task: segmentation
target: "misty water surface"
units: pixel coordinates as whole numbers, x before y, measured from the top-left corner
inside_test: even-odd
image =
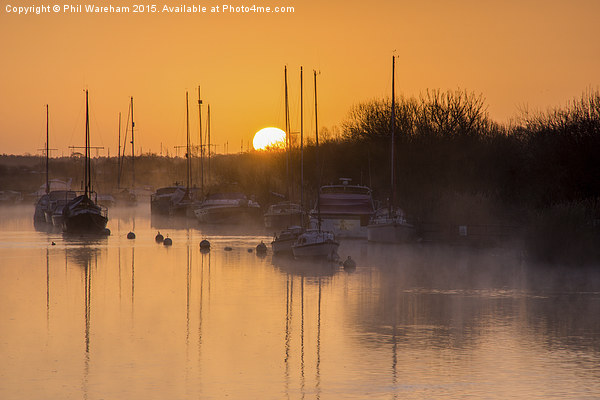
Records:
[[[352,256],[359,266],[353,271],[345,271],[340,265],[302,262],[268,255],[261,257],[251,250],[262,240],[269,242],[271,233],[258,229],[233,231],[225,227],[200,230],[193,220],[173,228],[170,221],[152,221],[147,204],[133,209],[110,210],[111,237],[99,239],[68,238],[57,232],[37,232],[32,225],[33,205],[0,209],[0,399],[186,399],[191,398],[214,399],[290,399],[551,398],[597,398],[600,394],[600,281],[598,273],[532,265],[518,249],[474,249],[423,244],[401,246],[377,245],[358,240],[341,242],[340,257]],[[157,230],[173,239],[172,248],[154,243]],[[213,243],[210,253],[200,253],[199,242],[206,237]],[[125,238],[132,228],[138,237],[133,241]]]

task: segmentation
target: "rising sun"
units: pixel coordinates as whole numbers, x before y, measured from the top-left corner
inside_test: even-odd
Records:
[[[253,139],[253,146],[255,150],[278,149],[285,148],[286,135],[284,131],[278,128],[272,127],[268,127],[260,130],[256,133]]]

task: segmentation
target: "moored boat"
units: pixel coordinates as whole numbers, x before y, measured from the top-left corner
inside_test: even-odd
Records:
[[[401,243],[410,241],[415,238],[415,227],[407,221],[405,216],[402,210],[396,209],[390,215],[388,210],[379,210],[368,226],[367,233],[367,238],[369,241],[386,243]]]
[[[68,233],[80,233],[103,234],[107,233],[108,212],[106,208],[99,205],[89,197],[92,195],[91,182],[90,143],[89,120],[89,111],[88,92],[86,89],[86,116],[85,139],[85,149],[84,186],[84,194],[76,197],[65,204],[62,213],[63,232]]]
[[[297,241],[298,237],[302,234],[303,230],[302,226],[290,226],[279,233],[275,235],[273,240],[271,243],[272,249],[274,254],[293,254],[292,245]]]
[[[338,258],[337,251],[340,243],[336,241],[333,233],[319,230],[317,229],[310,229],[299,235],[296,241],[292,246],[293,256],[299,257],[325,258],[329,260],[335,260]]]
[[[395,124],[395,104],[394,81],[394,75],[395,55],[392,59],[392,91],[391,114],[390,128],[391,132],[391,152],[390,165],[391,169],[390,174],[391,178],[390,185],[390,203],[388,207],[377,210],[367,227],[367,240],[376,242],[399,243],[410,241],[415,238],[415,227],[407,221],[403,211],[396,207],[395,200],[396,185],[394,176],[395,158],[394,154],[395,146],[394,128]]]
[[[195,208],[194,213],[200,223],[230,223],[234,224],[252,222],[259,222],[261,214],[260,205],[242,193],[236,192],[227,192],[225,193],[217,193],[208,195],[204,201]]]
[[[296,225],[302,225],[303,212],[299,204],[288,201],[284,201],[270,205],[267,211],[264,215],[264,224],[266,228],[283,228]]]
[[[70,190],[66,191],[52,191],[47,195],[42,196],[46,198],[46,205],[44,210],[45,218],[45,222],[48,224],[53,225],[53,217],[58,214],[58,215],[62,215],[62,211],[64,206],[70,201],[74,199],[77,195],[75,191]]]
[[[367,238],[367,225],[374,212],[373,201],[370,188],[360,185],[354,185],[350,184],[351,179],[347,178],[340,178],[341,183],[336,185],[327,185],[320,188],[319,197],[317,201],[320,207],[320,214],[322,229],[333,232],[337,237],[344,238]],[[311,226],[316,226],[317,222],[317,211],[316,208],[310,212],[310,220]]]
[[[185,194],[185,187],[176,183],[176,185],[159,188],[150,196],[151,210],[152,215],[153,214],[169,216],[172,205],[177,203],[182,200]]]
[[[68,233],[83,233],[104,234],[108,220],[108,213],[106,208],[99,205],[90,198],[86,193],[77,197],[66,204],[63,209],[62,216],[63,230]]]
[[[321,217],[321,204],[320,197],[317,201],[316,214],[316,221],[317,229],[310,229],[305,231],[299,235],[296,241],[292,246],[292,250],[294,257],[303,258],[317,258],[326,259],[331,261],[339,259],[337,252],[339,245],[333,232],[322,230]],[[316,71],[314,71],[315,95],[315,134],[317,154],[316,160],[316,164],[319,165],[318,156],[318,133],[317,110]]]

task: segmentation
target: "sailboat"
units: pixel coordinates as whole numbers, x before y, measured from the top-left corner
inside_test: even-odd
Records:
[[[391,191],[389,207],[377,210],[374,216],[367,227],[367,237],[369,241],[377,242],[400,243],[410,241],[415,235],[415,227],[407,221],[404,212],[395,205],[395,182],[394,175],[395,159],[394,155],[395,139],[394,135],[395,119],[395,104],[394,79],[395,55],[392,58],[392,87],[391,126],[391,180],[390,185]]]
[[[184,195],[180,198],[174,199],[175,201],[171,202],[169,210],[169,215],[173,216],[190,217],[194,217],[194,208],[198,205],[194,198],[195,191],[197,192],[196,188],[192,189],[191,184],[192,177],[191,160],[190,132],[189,127],[189,107],[188,92],[186,92],[186,134],[187,138],[186,151],[186,185]]]
[[[294,245],[298,238],[304,231],[304,211],[302,207],[304,186],[303,183],[303,70],[301,66],[300,71],[300,148],[301,158],[300,197],[301,197],[299,206],[300,214],[300,225],[294,225],[290,222],[286,228],[275,235],[271,244],[274,254],[293,254],[292,246]],[[286,102],[286,128],[289,132],[289,118],[287,100],[287,67],[285,70]],[[267,225],[267,219],[265,214],[265,225]]]
[[[137,206],[137,196],[135,193],[135,167],[134,163],[135,159],[134,134],[134,116],[133,97],[131,97],[130,102],[131,128],[131,173],[132,177],[131,184],[131,189],[126,188],[122,188],[120,184],[121,180],[122,160],[124,158],[125,148],[125,143],[123,147],[123,157],[120,153],[120,121],[119,124],[119,167],[117,185],[117,191],[114,195],[117,204],[121,206]],[[120,113],[119,118],[120,120]]]
[[[334,260],[338,258],[337,251],[339,244],[332,232],[321,230],[320,202],[317,199],[317,229],[311,229],[307,230],[298,236],[296,242],[292,245],[292,249],[294,257],[303,257],[326,258],[330,260]],[[316,71],[314,71],[315,108],[316,146],[317,158],[316,166],[319,166],[318,147],[318,131],[317,108],[317,90]]]
[[[290,150],[291,145],[290,134],[290,124],[289,111],[288,94],[287,71],[287,65],[284,69],[285,95],[286,141],[286,185],[287,199],[271,205],[269,207],[264,215],[264,224],[266,228],[286,228],[292,226],[297,226],[302,223],[303,211],[299,204],[289,200],[290,196]]]
[[[106,208],[99,205],[89,197],[92,196],[91,173],[90,148],[89,109],[88,91],[86,89],[86,111],[85,134],[85,156],[84,160],[85,164],[84,173],[84,194],[76,197],[65,205],[62,213],[63,232],[68,233],[81,233],[104,234],[110,234],[106,227],[108,220],[108,212]]]
[[[44,191],[36,203],[34,214],[34,223],[36,227],[45,229],[53,227],[53,219],[61,213],[65,204],[76,197],[76,192],[69,190],[51,190],[52,186],[49,177],[49,114],[48,105],[46,105],[46,146],[45,151],[46,179]],[[61,225],[56,225],[60,227]]]
[[[178,182],[173,185],[159,188],[152,194],[150,199],[152,215],[194,217],[193,210],[197,205],[198,188],[191,188],[191,153],[190,142],[189,119],[189,107],[188,92],[186,92],[186,134],[187,138],[186,153],[186,185],[184,186]]]

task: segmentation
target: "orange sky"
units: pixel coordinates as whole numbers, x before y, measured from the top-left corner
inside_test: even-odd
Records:
[[[397,50],[396,93],[415,97],[428,88],[464,89],[485,95],[490,116],[500,122],[507,122],[521,106],[538,109],[561,106],[587,89],[600,87],[600,1],[508,0],[403,1],[397,0],[289,0],[219,3],[195,3],[208,7],[222,5],[294,6],[296,12],[285,14],[106,14],[100,15],[55,13],[20,15],[7,11],[7,6],[64,5],[70,2],[2,0],[0,21],[0,154],[36,153],[45,144],[45,104],[50,104],[50,146],[59,150],[52,155],[69,154],[68,145],[83,145],[84,89],[90,90],[92,144],[110,148],[110,155],[116,155],[119,111],[126,120],[130,95],[135,101],[136,147],[146,151],[174,153],[174,145],[185,145],[185,91],[190,90],[191,132],[195,141],[198,134],[197,86],[201,85],[204,104],[211,104],[213,141],[222,153],[226,141],[230,152],[239,151],[243,139],[245,147],[257,130],[270,125],[284,128],[283,97],[283,67],[288,65],[293,130],[298,128],[299,68],[305,66],[305,127],[314,126],[312,69],[321,71],[318,79],[319,125],[329,127],[341,124],[353,103],[389,95],[391,54]],[[161,10],[163,5],[177,6],[184,1],[154,2]],[[131,6],[136,2],[124,1],[111,4]]]

